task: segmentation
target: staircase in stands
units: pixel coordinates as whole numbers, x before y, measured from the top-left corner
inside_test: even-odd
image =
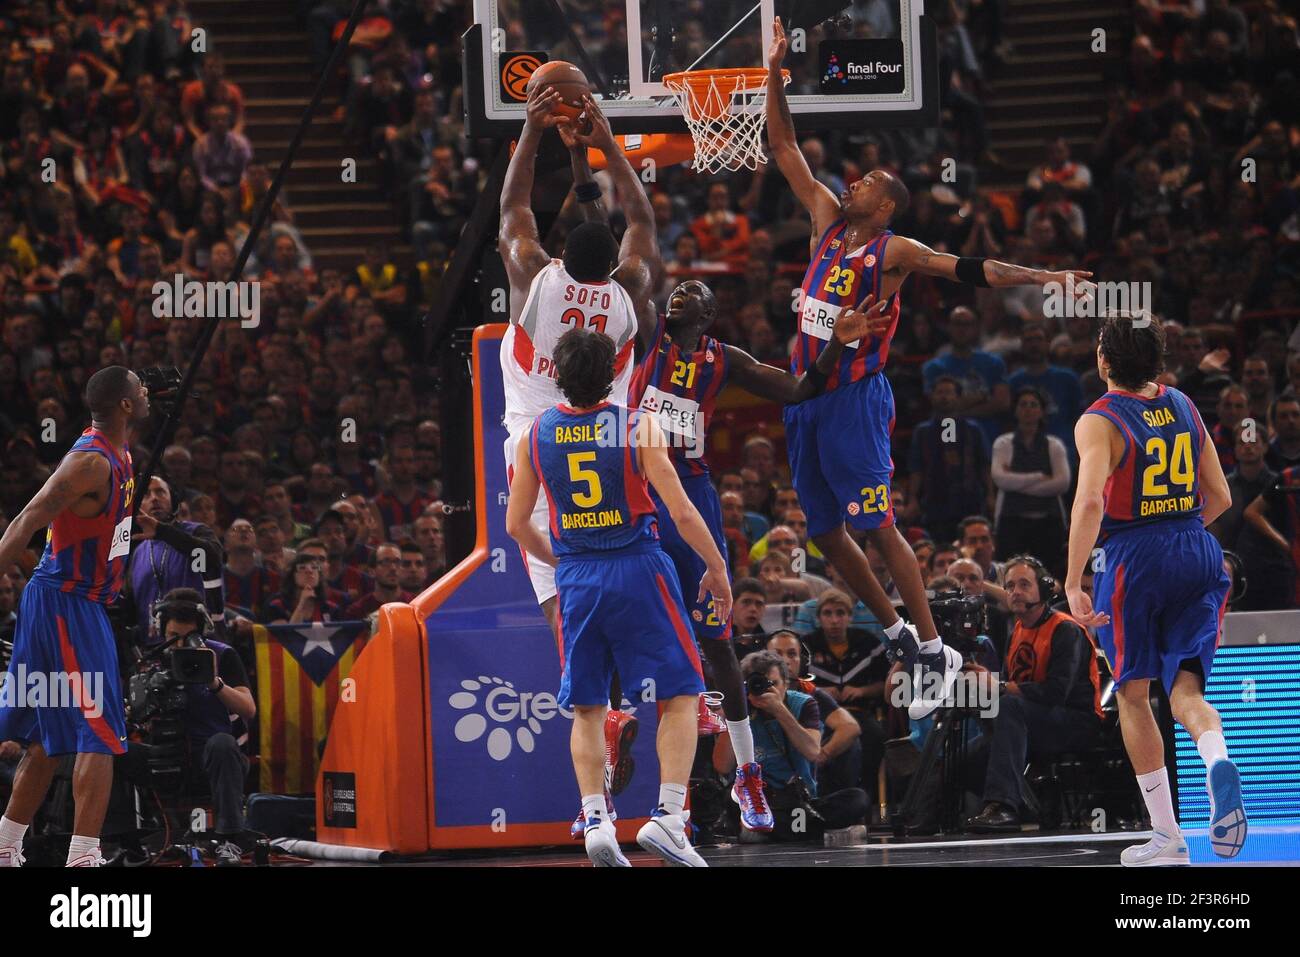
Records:
[[[250,139],[257,160],[266,163],[274,176],[313,92],[316,78],[309,58],[306,26],[297,18],[295,0],[190,0],[188,7],[196,24],[207,29],[208,49],[221,51],[226,63],[226,78],[241,87],[245,102],[245,134]],[[284,184],[295,223],[313,255],[316,270],[329,266],[350,271],[362,262],[366,244],[383,240],[400,255],[406,252],[396,211],[376,187],[378,171],[375,160],[345,141],[343,123],[335,117],[341,105],[336,84],[322,98]],[[349,157],[357,160],[356,183],[342,183],[342,160]]]
[[[1021,188],[1030,169],[1043,161],[1045,141],[1057,135],[1065,136],[1074,158],[1087,161],[1092,146],[1106,119],[1105,76],[1115,76],[1121,64],[1120,53],[1132,19],[1128,0],[1007,0],[1003,34],[1013,47],[1001,67],[991,67],[984,102],[992,149],[1002,165],[982,164],[980,182],[986,188],[1013,189]],[[1092,53],[1094,29],[1105,30],[1106,53]]]

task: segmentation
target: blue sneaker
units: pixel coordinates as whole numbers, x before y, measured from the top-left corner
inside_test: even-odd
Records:
[[[902,631],[897,639],[891,639],[885,634],[886,653],[889,663],[902,662],[905,668],[911,670],[917,658],[919,641],[917,631],[914,625],[904,622]]]
[[[944,644],[939,651],[932,654],[916,654],[916,665],[913,669],[912,699],[908,705],[908,715],[911,720],[920,720],[926,718],[948,701],[962,666],[962,656],[954,649]]]
[[[1220,759],[1213,764],[1207,773],[1207,787],[1211,802],[1209,834],[1212,848],[1217,855],[1224,858],[1232,858],[1240,853],[1247,835],[1247,823],[1241,789],[1240,775],[1235,765],[1229,759]]]
[[[735,779],[731,793],[732,798],[739,806],[742,827],[748,831],[771,832],[774,827],[774,817],[766,799],[761,767],[756,763],[748,763],[737,768]]]

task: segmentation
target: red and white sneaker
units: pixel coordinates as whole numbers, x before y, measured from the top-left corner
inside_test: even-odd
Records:
[[[101,867],[105,866],[106,862],[99,849],[97,848],[90,852],[79,856],[71,861],[67,862],[66,867]]]
[[[586,818],[584,810],[580,807],[579,811],[571,827],[571,839],[580,839],[584,836],[586,825]],[[608,786],[605,791],[605,797],[608,819],[611,825],[617,821],[617,815]],[[607,781],[609,776],[609,770],[607,766],[606,771]]]
[[[21,852],[21,847],[0,847],[0,868],[17,867],[23,866],[25,859]]]
[[[759,832],[771,832],[774,827],[774,817],[766,799],[761,767],[756,762],[738,766],[732,792],[732,798],[739,805],[741,825],[747,830]]]
[[[728,730],[724,717],[717,710],[721,705],[723,697],[720,692],[701,692],[699,697],[698,714],[698,737],[717,735]]]
[[[606,715],[604,728],[606,747],[606,783],[610,795],[616,796],[624,791],[630,782],[635,770],[635,763],[631,753],[632,746],[637,736],[639,723],[634,716],[620,710],[609,710]]]

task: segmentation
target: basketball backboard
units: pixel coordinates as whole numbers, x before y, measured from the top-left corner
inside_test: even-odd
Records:
[[[784,66],[793,75],[787,93],[797,127],[805,130],[873,126],[894,127],[935,125],[939,114],[934,25],[924,14],[924,0],[474,0],[474,24],[464,37],[466,109],[470,136],[512,136],[518,133],[525,116],[525,83],[539,63],[560,59],[575,63],[585,72],[616,132],[685,132],[681,111],[662,81],[664,75],[683,70],[765,66],[774,16],[781,15],[791,44]]]

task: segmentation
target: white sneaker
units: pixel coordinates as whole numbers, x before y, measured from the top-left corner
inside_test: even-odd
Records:
[[[15,868],[23,866],[25,859],[21,852],[21,847],[0,847],[0,868],[13,867]]]
[[[74,859],[66,863],[65,867],[100,867],[105,866],[106,862],[99,849],[95,848],[92,852],[81,855]]]
[[[621,851],[613,823],[607,820],[598,825],[586,827],[584,837],[587,855],[595,867],[631,867],[630,863]]]
[[[692,847],[686,835],[686,824],[682,816],[658,813],[638,831],[637,842],[642,848],[656,854],[672,865],[688,867],[708,867],[707,863]]]
[[[908,706],[908,715],[911,720],[918,721],[924,719],[949,701],[963,664],[961,655],[954,649],[944,644],[939,652],[929,655],[918,655],[913,672],[912,699]]]
[[[1134,845],[1124,849],[1121,854],[1121,865],[1128,867],[1161,866],[1185,866],[1191,864],[1186,843],[1181,833],[1172,836],[1157,830],[1151,840],[1139,845]]]

